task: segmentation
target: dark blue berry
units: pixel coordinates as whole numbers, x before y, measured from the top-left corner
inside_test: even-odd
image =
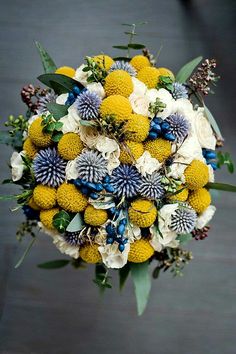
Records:
[[[163,121],[161,124],[161,128],[164,133],[167,132],[168,132],[169,128],[170,128],[170,124],[167,122]]]
[[[82,193],[86,195],[88,195],[89,191],[89,190],[86,186],[82,186],[80,190],[81,192]]]
[[[108,175],[106,175],[103,180],[104,183],[109,183],[110,181],[110,176]]]
[[[150,131],[148,137],[152,140],[154,140],[158,138],[158,134],[156,132],[152,131]]]
[[[167,132],[165,133],[164,133],[163,137],[168,140],[171,141],[175,141],[176,139],[176,137],[171,133]]]
[[[122,244],[119,244],[119,248],[118,246],[120,252],[123,252],[125,248],[126,247]]]
[[[114,187],[108,183],[104,183],[104,185],[103,185],[105,189],[108,193],[113,193],[114,191]]]
[[[113,244],[114,240],[114,239],[110,237],[106,239],[108,240],[107,241],[106,240],[107,244]]]
[[[104,188],[102,184],[101,183],[97,183],[96,186],[96,190],[97,192],[101,192]]]
[[[99,198],[99,195],[97,193],[93,192],[92,191],[89,195],[91,198],[95,200]]]
[[[125,225],[123,224],[119,224],[119,226],[117,228],[117,232],[119,235],[123,235],[125,231]]]

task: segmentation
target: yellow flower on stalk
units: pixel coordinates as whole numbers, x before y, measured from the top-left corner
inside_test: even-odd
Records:
[[[80,255],[81,259],[87,263],[94,264],[95,264],[101,261],[102,259],[98,249],[99,246],[96,244],[86,244],[80,248]]]
[[[201,188],[207,184],[209,180],[209,172],[208,168],[206,164],[199,160],[193,160],[189,166],[185,169],[184,174],[186,183],[189,189],[194,190]]]
[[[183,202],[187,200],[188,198],[189,192],[187,188],[183,188],[185,187],[182,185],[181,185],[177,187],[177,191],[181,190],[181,192],[179,192],[176,194],[171,195],[168,199],[172,200],[173,201],[178,201]]]
[[[198,213],[202,213],[211,203],[211,196],[207,189],[203,188],[201,188],[191,192],[188,198],[188,202],[193,209]]]
[[[27,156],[32,159],[34,158],[38,151],[38,148],[36,146],[28,136],[24,142],[23,146],[23,150],[25,151]]]
[[[59,67],[55,72],[57,74],[61,74],[69,77],[72,78],[75,76],[75,69],[71,67],[67,66],[61,66],[63,67]]]
[[[103,100],[100,107],[100,111],[101,115],[103,118],[109,115],[114,115],[117,120],[128,120],[128,118],[131,114],[132,112],[132,108],[130,103],[128,99],[120,95],[111,95]]]
[[[142,55],[137,55],[135,56],[131,59],[130,64],[138,71],[139,71],[145,67],[149,67],[151,66],[150,62],[148,58]]]
[[[151,201],[143,199],[138,199],[134,201],[133,201],[130,206],[128,212],[130,220],[133,224],[137,226],[142,228],[146,228],[152,225],[156,219],[157,215],[157,210],[155,206]]]
[[[74,159],[82,152],[83,148],[83,144],[81,140],[79,135],[71,132],[72,133],[67,133],[63,135],[58,144],[58,151],[61,157],[66,160],[72,160]]]
[[[163,162],[166,159],[171,155],[171,143],[165,139],[159,138],[152,141],[151,140],[146,142],[145,142],[144,146],[145,150],[146,150],[150,153],[152,157],[157,159],[159,162]]]
[[[131,164],[135,162],[137,159],[141,157],[144,151],[144,148],[142,143],[140,143],[132,141],[125,141],[122,147],[119,158],[121,163],[127,164]]]
[[[55,229],[53,225],[53,217],[59,212],[59,208],[51,208],[53,209],[45,210],[41,210],[40,215],[40,220],[45,227],[52,230]]]
[[[57,192],[56,194],[56,189],[52,188],[53,187],[45,186],[40,184],[36,186],[33,192],[33,198],[35,202],[40,208],[45,209],[49,209],[53,208],[56,204],[56,198]]]
[[[162,67],[160,68],[158,68],[160,75],[161,76],[168,76],[172,79],[173,79],[174,81],[175,77],[172,71],[166,68]]]
[[[36,145],[36,147],[45,148],[52,144],[52,142],[51,135],[47,133],[43,132],[43,127],[42,123],[43,121],[42,117],[39,117],[35,119],[30,126],[29,129],[28,134],[29,132],[29,138],[31,139],[32,143]]]
[[[128,254],[128,261],[134,263],[141,263],[146,261],[154,254],[154,250],[152,246],[150,244],[148,240],[141,238],[141,239],[134,242],[130,244],[130,250]]]
[[[57,201],[60,207],[65,210],[69,212],[73,212],[75,213],[84,211],[87,205],[87,198],[72,184],[62,183],[59,187],[57,191]]]
[[[158,69],[153,67],[144,67],[138,72],[137,77],[137,78],[145,84],[149,89],[156,88],[157,84],[158,84],[159,80],[160,73]]]
[[[147,137],[149,133],[150,125],[150,120],[146,117],[142,115],[138,114],[131,114],[127,123],[125,126],[125,134],[127,139],[133,141],[137,142],[141,142],[145,140]]]
[[[93,226],[98,226],[102,225],[107,221],[108,217],[107,211],[102,209],[97,209],[95,208],[91,205],[90,205],[86,207],[84,214],[84,219],[85,223],[86,223]]]
[[[104,88],[107,96],[114,95],[120,95],[125,97],[129,97],[133,90],[133,84],[131,76],[125,71],[123,70],[116,70],[112,72],[105,78],[105,83]]]
[[[114,63],[114,60],[109,56],[104,54],[100,54],[100,55],[95,56],[92,58],[99,66],[107,71],[109,70]]]

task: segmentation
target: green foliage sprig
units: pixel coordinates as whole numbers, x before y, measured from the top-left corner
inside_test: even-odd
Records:
[[[63,135],[61,129],[63,125],[63,123],[55,120],[52,114],[48,114],[50,115],[44,115],[42,116],[42,120],[43,132],[51,135],[51,137],[54,142],[58,142],[61,138]]]
[[[103,63],[103,66],[98,64],[93,58],[87,56],[85,59],[86,63],[86,65],[83,69],[84,72],[90,72],[92,73],[88,76],[87,81],[88,83],[97,82],[104,83],[104,81],[107,75],[107,71],[104,69],[105,65],[104,64],[106,63]],[[105,60],[105,56],[104,59],[102,60]]]
[[[157,89],[163,88],[171,92],[173,91],[173,84],[174,80],[170,77],[169,76],[165,76],[161,75],[160,77],[159,75],[159,81],[157,85]]]
[[[228,152],[223,153],[222,151],[218,151],[217,156],[218,159],[217,163],[217,167],[220,168],[224,165],[226,165],[229,172],[230,173],[232,174],[234,171],[234,164],[230,155]]]
[[[160,112],[164,112],[162,111],[166,108],[166,104],[164,103],[157,97],[155,102],[154,103],[150,103],[149,106],[149,112],[154,115],[156,115]]]

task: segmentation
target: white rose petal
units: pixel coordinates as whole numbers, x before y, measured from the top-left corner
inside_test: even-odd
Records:
[[[10,162],[11,169],[12,175],[12,180],[15,182],[21,179],[23,174],[24,167],[24,163],[22,159],[22,156],[25,157],[25,153],[26,152],[22,151],[19,153],[15,151],[14,151],[11,157]]]
[[[210,124],[207,119],[204,115],[204,108],[198,108],[194,122],[194,127],[196,135],[201,146],[203,148],[215,150],[216,144],[216,139]]]
[[[104,136],[99,136],[96,141],[95,148],[100,152],[101,152],[104,159],[108,160],[108,164],[107,169],[108,167],[108,172],[111,173],[114,168],[118,167],[120,163],[119,158],[120,154],[120,150],[119,146],[115,140]]]
[[[75,103],[73,103],[68,109],[68,114],[60,119],[59,122],[62,122],[63,124],[61,131],[62,129],[63,134],[70,133],[68,132],[78,133],[80,124],[79,125],[80,119],[80,117],[78,113],[77,107]]]
[[[100,136],[97,130],[94,128],[93,127],[80,125],[79,130],[79,134],[81,139],[86,146],[90,148],[94,148]]]
[[[196,136],[192,135],[192,136],[187,137],[183,143],[178,150],[178,155],[182,156],[184,158],[189,162],[186,163],[192,163],[190,162],[194,159],[197,159],[201,161],[205,162],[205,160],[202,154],[202,149]]]
[[[204,212],[200,214],[197,220],[196,228],[201,229],[207,225],[210,221],[214,215],[216,210],[216,207],[212,205],[210,205]]]
[[[154,172],[159,170],[161,166],[161,163],[156,159],[151,157],[151,154],[147,151],[145,151],[142,155],[136,162],[136,167],[140,173],[144,176],[148,175],[146,174],[150,174],[150,175]]]
[[[82,70],[84,69],[86,65],[84,64],[82,64],[78,69],[77,67],[75,74],[74,79],[78,81],[83,85],[86,87],[88,83],[87,84],[87,79],[92,73],[91,71],[85,72]]]
[[[68,161],[65,172],[66,172],[66,180],[77,179],[79,176],[77,168],[77,157],[76,159],[69,161]]]
[[[133,93],[134,93],[139,96],[144,96],[146,93],[148,89],[146,85],[142,82],[136,78],[134,77],[132,77],[133,87]]]
[[[133,93],[129,96],[129,100],[133,110],[136,114],[140,114],[146,116],[148,116],[149,102],[149,101],[146,95],[141,95],[134,93]]]
[[[158,117],[160,117],[164,119],[168,117],[171,113],[173,109],[173,105],[175,101],[170,93],[166,90],[162,88],[163,89],[156,90],[158,89],[150,89],[148,90],[146,95],[148,99],[149,103],[155,103],[156,99],[159,98],[162,103],[166,104],[166,108],[161,112],[158,113]],[[153,116],[150,112],[149,115],[149,116]]]
[[[99,246],[98,249],[102,257],[103,262],[108,268],[112,268],[117,269],[121,268],[127,263],[129,250],[130,250],[130,245],[128,242],[125,246],[124,252],[120,252],[118,248],[118,243],[114,243],[110,245]]]
[[[101,83],[99,83],[93,82],[95,83],[90,83],[87,85],[87,89],[91,92],[92,92],[96,93],[102,100],[105,96],[105,91]]]

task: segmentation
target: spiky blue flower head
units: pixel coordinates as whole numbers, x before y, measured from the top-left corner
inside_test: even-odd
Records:
[[[55,148],[52,149],[50,148],[39,151],[33,161],[33,171],[37,182],[42,183],[40,184],[47,185],[53,187],[57,187],[65,181],[65,171],[67,162],[60,157],[57,152]]]
[[[137,72],[136,71],[132,65],[124,61],[116,61],[111,67],[109,71],[109,73],[112,72],[116,70],[121,70],[125,71],[132,76],[136,76]]]
[[[52,91],[50,91],[46,93],[45,96],[40,96],[38,100],[37,105],[36,113],[39,115],[41,115],[47,112],[48,111],[47,104],[50,103],[56,102],[57,95]]]
[[[157,172],[154,172],[150,175],[148,175],[144,177],[142,177],[142,181],[139,189],[139,193],[144,197],[152,200],[159,199],[163,196],[165,191],[161,183],[162,176]]]
[[[124,196],[126,198],[130,198],[136,196],[138,193],[141,182],[141,176],[136,167],[131,165],[126,164],[122,164],[116,168],[112,171],[111,180],[110,182],[112,186],[113,186],[115,190],[115,194],[116,194],[120,197]]]
[[[183,98],[188,98],[188,92],[185,86],[182,84],[178,82],[174,82],[173,85],[172,95],[175,100]]]
[[[186,206],[181,206],[183,207],[180,207],[172,214],[171,219],[171,223],[170,228],[174,231],[175,231],[179,234],[183,234],[192,232],[196,224],[197,219],[197,215],[195,211],[191,208]]]
[[[183,141],[188,134],[190,127],[189,123],[184,117],[184,116],[178,113],[174,113],[165,119],[165,122],[169,123],[170,127],[169,126],[168,132],[174,135],[176,139],[176,142],[180,143],[183,142]]]
[[[97,118],[99,114],[99,110],[101,103],[101,99],[95,92],[91,92],[87,90],[87,91],[82,92],[78,97],[76,101],[77,105],[77,107],[80,117],[85,120],[92,120]]]
[[[77,165],[76,163],[78,173],[80,178],[88,182],[97,183],[101,182],[103,178],[107,175],[108,172],[107,167],[107,162],[108,161],[103,158],[102,154],[97,151],[89,150],[85,150],[85,151],[81,153],[77,159]]]
[[[80,231],[73,232],[69,232],[67,230],[63,236],[65,241],[72,246],[79,246],[83,245],[86,241],[85,237],[82,235]]]

